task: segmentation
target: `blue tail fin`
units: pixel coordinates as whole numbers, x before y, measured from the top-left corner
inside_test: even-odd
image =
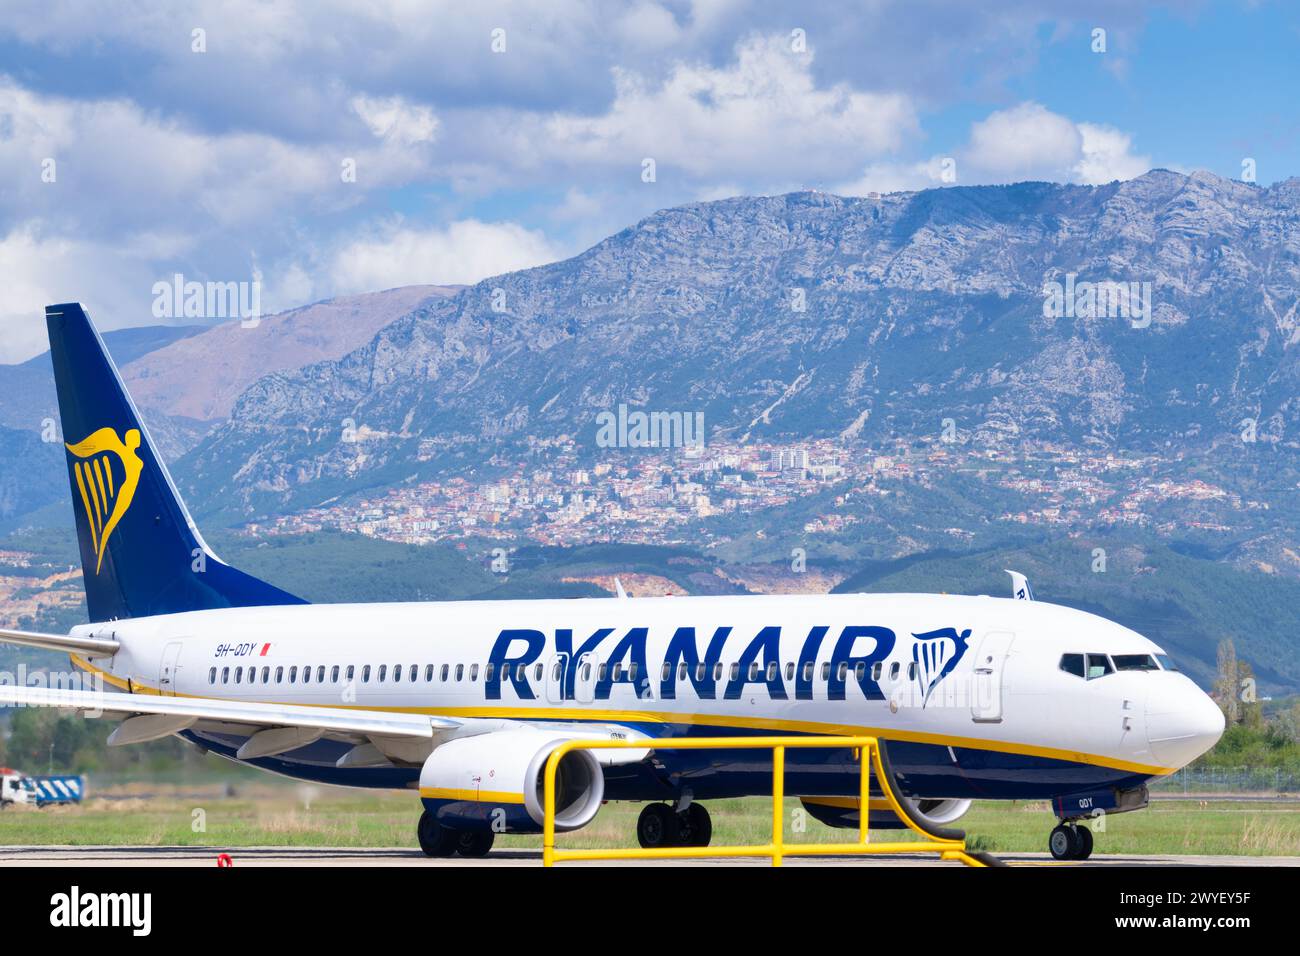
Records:
[[[303,600],[222,563],[204,542],[179,495],[99,335],[79,303],[47,306],[46,316],[90,620],[94,622],[213,608],[298,604]]]

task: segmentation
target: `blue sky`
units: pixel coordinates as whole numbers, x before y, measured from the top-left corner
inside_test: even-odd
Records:
[[[1092,184],[1130,178],[1156,166],[1241,178],[1243,159],[1253,159],[1260,186],[1300,173],[1299,11],[1281,3],[1004,2],[991,5],[931,0],[772,4],[730,0],[518,3],[170,2],[73,3],[62,0],[8,0],[0,33],[0,361],[20,360],[45,348],[41,308],[48,302],[80,298],[106,328],[152,323],[153,284],[177,273],[201,281],[259,280],[266,312],[338,295],[418,283],[461,283],[571,255],[657,209],[686,202],[815,187],[848,194],[1035,179]],[[644,160],[655,162],[654,182],[643,181]]]

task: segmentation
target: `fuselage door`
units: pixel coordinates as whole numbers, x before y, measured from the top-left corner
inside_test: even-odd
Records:
[[[167,644],[164,649],[160,666],[158,685],[161,694],[167,696],[175,696],[176,690],[176,683],[179,669],[178,660],[183,644],[179,640]]]
[[[574,691],[574,698],[580,703],[591,703],[594,699],[598,673],[595,655],[589,652],[581,655],[575,664]]]
[[[546,674],[546,696],[549,703],[559,705],[565,701],[564,692],[569,664],[569,655],[562,653],[551,658],[547,665]]]
[[[1011,632],[992,631],[984,635],[974,661],[971,685],[971,711],[973,722],[1000,722],[1003,717],[1003,689],[1005,664],[1014,636]]]

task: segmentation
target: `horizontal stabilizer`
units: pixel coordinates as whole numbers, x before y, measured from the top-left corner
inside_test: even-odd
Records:
[[[0,629],[0,642],[73,654],[78,654],[90,658],[111,656],[116,653],[120,646],[118,641],[109,638],[79,637]]]

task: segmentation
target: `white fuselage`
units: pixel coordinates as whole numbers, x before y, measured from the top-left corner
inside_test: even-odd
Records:
[[[1184,675],[1164,669],[1118,670],[1091,678],[1062,670],[1063,654],[1164,657],[1151,640],[1098,616],[1050,604],[987,597],[865,594],[861,595],[689,597],[295,606],[209,610],[83,626],[73,633],[116,637],[122,646],[102,673],[111,683],[137,691],[289,704],[313,704],[491,719],[621,722],[647,733],[737,732],[872,733],[889,740],[936,745],[958,760],[955,748],[1105,769],[1137,779],[1171,773],[1211,746],[1223,728],[1217,706]],[[1018,764],[988,795],[1008,795],[1032,766]]]

